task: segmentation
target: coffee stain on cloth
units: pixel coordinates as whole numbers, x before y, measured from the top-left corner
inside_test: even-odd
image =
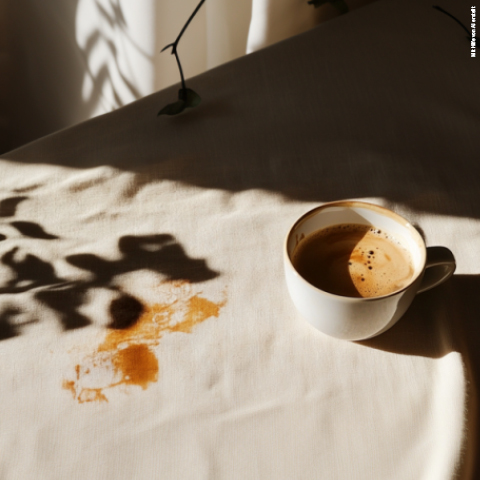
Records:
[[[159,364],[154,349],[165,334],[177,332],[191,333],[195,326],[212,317],[219,317],[220,311],[227,301],[214,302],[200,295],[202,292],[192,293],[189,282],[177,281],[175,282],[165,282],[162,286],[167,295],[164,302],[147,306],[136,323],[127,328],[108,331],[102,343],[79,364],[75,366],[75,378],[63,379],[63,389],[70,391],[77,403],[96,402],[109,402],[105,392],[117,388],[126,390],[131,386],[138,386],[144,390],[159,379]]]

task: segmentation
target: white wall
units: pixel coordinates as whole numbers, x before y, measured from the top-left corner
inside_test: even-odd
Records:
[[[0,153],[8,148],[14,148],[37,138],[115,109],[180,81],[176,60],[168,51],[160,54],[161,49],[175,39],[200,0],[0,0]],[[248,51],[256,50],[306,30],[339,14],[329,3],[316,10],[304,0],[207,0],[182,38],[178,49],[185,74],[187,78],[243,55]],[[352,9],[373,0],[346,0]]]
[[[10,72],[12,81],[7,95],[10,106],[11,144],[12,148],[97,115],[108,112],[141,97],[178,82],[180,78],[174,57],[167,52],[160,54],[160,50],[166,45],[173,42],[197,4],[197,0],[61,0],[0,0],[11,5],[8,13]],[[186,78],[245,54],[252,0],[207,0],[180,42],[179,51]],[[2,129],[2,112],[0,91],[0,132]],[[7,90],[0,82],[0,89]]]

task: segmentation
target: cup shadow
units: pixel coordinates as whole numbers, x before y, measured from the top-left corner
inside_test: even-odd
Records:
[[[455,275],[443,284],[429,291],[419,294],[405,314],[391,329],[376,337],[366,340],[355,342],[359,345],[398,354],[420,356],[432,358],[440,358],[452,352],[460,352],[465,368],[466,381],[468,385],[465,427],[467,436],[463,460],[461,464],[464,471],[460,478],[480,478],[480,438],[479,417],[480,355],[480,328],[478,291],[480,291],[480,275]]]

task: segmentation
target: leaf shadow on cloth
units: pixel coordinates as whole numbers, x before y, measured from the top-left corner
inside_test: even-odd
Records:
[[[161,274],[167,280],[186,280],[192,283],[203,282],[217,277],[219,273],[209,268],[205,260],[189,257],[180,243],[171,234],[155,234],[139,236],[131,235],[123,236],[117,241],[121,255],[119,259],[108,260],[96,254],[86,253],[67,256],[63,259],[70,265],[89,273],[88,278],[74,281],[63,278],[57,274],[52,264],[30,253],[21,256],[20,247],[13,247],[0,257],[0,263],[10,269],[12,276],[0,286],[0,293],[9,298],[0,305],[0,340],[13,337],[19,333],[25,322],[14,322],[16,318],[26,313],[23,307],[11,303],[13,295],[22,293],[33,295],[34,300],[54,311],[65,330],[80,328],[91,324],[92,320],[81,311],[88,300],[89,293],[96,289],[105,289],[113,293],[109,308],[110,328],[126,328],[134,324],[143,312],[144,308],[140,300],[122,290],[114,281],[117,276],[139,270],[146,270]],[[28,324],[36,320],[29,316]]]
[[[459,478],[480,478],[480,417],[479,404],[480,370],[480,322],[479,307],[480,275],[454,275],[450,280],[438,287],[418,295],[407,312],[391,329],[376,337],[356,343],[364,346],[398,354],[420,356],[439,359],[453,352],[459,353],[462,358],[466,380],[465,431],[467,435],[463,459],[459,464],[463,471],[459,473]]]
[[[11,217],[15,215],[17,208],[20,203],[29,198],[26,196],[14,196],[16,197],[11,197],[4,199],[0,200],[0,217]]]

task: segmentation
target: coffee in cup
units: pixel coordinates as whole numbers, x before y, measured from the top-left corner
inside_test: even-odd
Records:
[[[374,226],[358,224],[338,224],[316,231],[305,237],[292,254],[292,263],[300,275],[317,288],[333,294],[349,297],[376,297],[390,294],[407,286],[413,277],[415,271],[408,249],[390,233]]]

